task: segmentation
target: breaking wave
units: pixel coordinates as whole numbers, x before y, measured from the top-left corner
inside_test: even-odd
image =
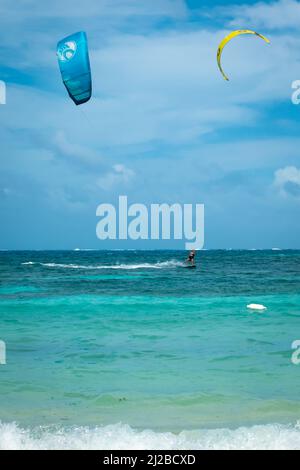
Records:
[[[183,267],[185,263],[174,260],[169,260],[171,261],[152,263],[126,264],[104,265],[87,265],[69,264],[32,262],[32,261],[22,263],[22,265],[27,266],[39,265],[50,268],[77,269],[88,270],[99,270],[103,269],[118,270],[125,270],[148,269],[159,269],[170,268]]]
[[[300,425],[288,426],[272,424],[241,428],[234,430],[226,429],[183,431],[179,434],[158,432],[148,430],[138,431],[127,425],[120,424],[91,428],[86,427],[54,428],[39,427],[30,430],[21,428],[15,424],[0,424],[0,450],[52,450],[56,449],[109,450],[153,450],[157,449],[164,450],[224,450],[238,449],[245,450],[300,450]]]

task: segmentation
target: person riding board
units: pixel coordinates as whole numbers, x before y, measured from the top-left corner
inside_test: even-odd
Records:
[[[189,255],[186,261],[192,265],[193,267],[195,264],[195,258],[196,252],[197,251],[193,250],[189,253]]]

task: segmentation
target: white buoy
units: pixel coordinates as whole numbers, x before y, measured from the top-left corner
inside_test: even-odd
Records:
[[[249,309],[259,311],[263,311],[267,309],[268,308],[263,305],[257,304],[250,304],[246,307]]]

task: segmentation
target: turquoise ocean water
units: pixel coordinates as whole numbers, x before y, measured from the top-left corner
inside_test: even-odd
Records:
[[[0,339],[6,343],[6,365],[0,365],[0,448],[275,448],[300,448],[300,401],[300,367],[292,364],[292,343],[300,337],[300,251],[204,251],[198,254],[196,270],[185,269],[182,262],[187,254],[177,251],[116,251],[112,252],[90,251],[46,252],[0,252]],[[264,304],[268,309],[261,313],[246,309],[249,303]]]

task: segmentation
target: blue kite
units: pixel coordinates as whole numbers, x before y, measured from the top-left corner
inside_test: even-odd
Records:
[[[76,105],[80,105],[89,101],[92,95],[92,80],[87,37],[85,32],[78,32],[67,37],[60,41],[57,46],[57,53],[60,71],[62,76],[62,79],[70,97]]]

